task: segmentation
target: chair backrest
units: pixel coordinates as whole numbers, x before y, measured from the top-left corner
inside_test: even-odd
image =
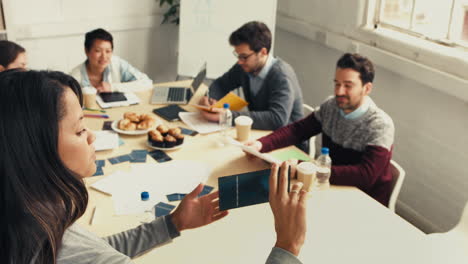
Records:
[[[316,151],[315,141],[315,136],[313,137],[311,137],[309,141],[309,155],[313,158],[315,157]],[[304,115],[307,116],[313,112],[314,112],[314,108],[307,104],[303,104]]]
[[[392,192],[390,198],[388,208],[394,212],[395,212],[395,208],[396,204],[405,176],[405,172],[403,168],[398,164],[395,161],[391,160],[390,163],[390,168],[392,176]]]
[[[303,104],[304,115],[306,116],[313,112],[314,112],[314,108],[307,104]]]

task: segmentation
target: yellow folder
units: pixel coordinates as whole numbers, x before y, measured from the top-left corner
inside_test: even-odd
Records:
[[[248,105],[248,102],[247,102],[240,97],[235,94],[236,93],[230,92],[222,98],[216,103],[211,107],[219,108],[223,108],[224,103],[229,103],[230,107],[230,110],[237,111],[241,110],[243,108]]]

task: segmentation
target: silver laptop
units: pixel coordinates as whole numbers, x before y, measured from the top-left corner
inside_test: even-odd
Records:
[[[193,80],[190,87],[154,87],[153,94],[151,100],[151,104],[187,104],[200,86],[204,80],[206,76],[206,61],[197,75]]]

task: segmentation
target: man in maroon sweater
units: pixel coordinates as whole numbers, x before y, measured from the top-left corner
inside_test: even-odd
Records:
[[[379,109],[368,95],[373,88],[374,68],[372,62],[359,54],[352,54],[346,53],[338,60],[336,70],[334,82],[335,96],[330,98],[321,104],[320,108],[305,118],[277,130],[271,134],[261,138],[254,142],[247,143],[262,152],[268,152],[280,148],[296,144],[322,132],[322,146],[330,148],[330,156],[332,160],[332,168],[330,182],[337,185],[348,185],[357,187],[387,207],[392,188],[391,184],[392,178],[390,170],[390,162],[392,154],[394,135],[394,127],[392,119],[383,111]]]

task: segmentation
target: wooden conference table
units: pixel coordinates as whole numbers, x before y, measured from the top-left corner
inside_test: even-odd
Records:
[[[422,260],[425,255],[424,238],[425,234],[356,188],[332,186],[330,190],[311,193],[307,207],[307,220],[308,226],[306,242],[299,257],[305,263],[428,263]],[[228,216],[221,220],[208,226],[185,231],[171,243],[152,250],[133,260],[138,263],[264,263],[275,241],[274,221],[268,203],[231,210]],[[187,136],[182,149],[166,152],[174,159],[188,159],[207,162],[213,166],[212,174],[206,183],[217,188],[217,177],[267,168],[267,164],[258,159],[248,160],[244,153],[234,146],[219,146],[217,133],[205,135]],[[110,235],[139,225],[148,215],[132,215],[118,216],[114,215],[112,198],[88,187],[90,197],[87,211],[78,222],[91,231],[100,236]],[[117,149],[97,153],[97,160],[130,153],[133,149],[146,149],[146,136],[120,136],[126,143]],[[142,102],[138,105],[107,110],[110,120],[119,120],[124,112],[129,111],[140,113],[152,113],[152,109],[158,106],[148,104],[151,91],[137,93]],[[117,170],[127,170],[131,167],[128,162],[112,165],[107,160],[104,170],[106,176]],[[94,130],[102,129],[103,119],[86,119],[87,125]],[[266,134],[266,131],[253,131],[252,138],[256,138]],[[104,176],[87,178],[87,185],[91,184]],[[96,212],[92,225],[89,224],[92,212],[96,206]],[[177,125],[186,126],[177,122],[168,124],[173,127]],[[150,163],[156,162],[148,156],[146,161]],[[162,118],[157,117],[158,121],[166,123]],[[180,82],[185,85],[190,82]]]

